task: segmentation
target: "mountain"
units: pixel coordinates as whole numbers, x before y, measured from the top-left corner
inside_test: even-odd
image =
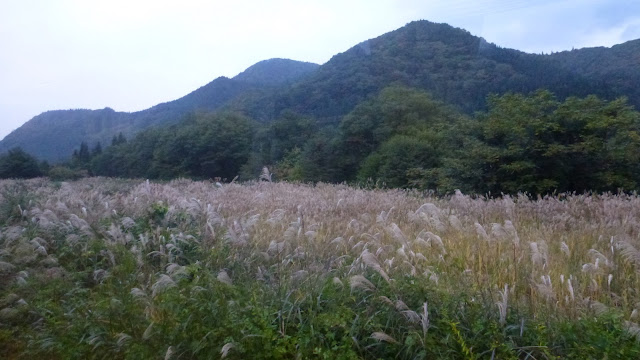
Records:
[[[288,59],[274,58],[275,59],[264,60],[257,63],[248,68],[244,71],[232,79],[249,84],[267,86],[277,86],[293,82],[302,78],[306,75],[316,70],[320,65],[313,63],[296,61]]]
[[[270,120],[286,109],[314,117],[320,122],[335,123],[358,104],[376,94],[383,88],[393,84],[428,90],[438,99],[451,104],[468,113],[484,109],[487,95],[491,93],[520,92],[526,93],[542,88],[547,88],[563,98],[573,95],[582,96],[593,93],[608,98],[624,95],[629,96],[632,104],[640,107],[640,95],[632,80],[639,76],[640,50],[627,44],[608,49],[586,49],[572,52],[570,57],[561,54],[539,55],[499,47],[462,29],[426,21],[418,21],[374,39],[365,41],[334,57],[308,77],[278,92],[256,97],[255,93],[248,93],[233,100],[228,108],[242,111],[259,120]],[[592,51],[607,53],[605,59],[594,63],[592,58],[602,56]],[[602,64],[609,61],[612,65],[608,66],[611,72],[602,72]]]
[[[580,49],[552,54],[550,58],[575,75],[587,77],[597,80],[600,84],[600,89],[607,89],[611,95],[627,95],[636,107],[640,108],[640,67],[640,38],[613,46],[609,48],[601,47]]]
[[[55,162],[67,160],[72,152],[84,141],[92,146],[100,141],[103,145],[109,144],[113,136],[122,133],[128,136],[152,126],[164,126],[177,123],[188,113],[194,111],[214,111],[241,94],[263,88],[269,88],[289,83],[302,78],[315,70],[320,65],[284,59],[273,59],[259,62],[233,78],[220,77],[179,99],[156,105],[148,109],[131,113],[115,111],[109,108],[98,110],[88,110],[82,109],[49,111],[38,115],[5,137],[0,143],[0,154],[18,146],[40,159]]]
[[[552,91],[561,99],[571,96],[597,95],[609,100],[625,94],[630,104],[640,107],[640,91],[636,84],[640,83],[640,39],[609,48],[582,49],[548,55],[530,54],[500,47],[459,28],[427,21],[416,21],[389,33],[363,42],[333,57],[323,66],[283,59],[273,59],[259,62],[233,78],[219,78],[180,99],[134,113],[117,113],[108,109],[92,111],[83,110],[48,112],[37,116],[0,142],[0,153],[18,145],[35,156],[52,161],[65,160],[81,141],[106,141],[119,132],[129,135],[151,126],[176,124],[186,114],[195,110],[223,110],[236,111],[262,122],[274,120],[287,110],[311,117],[324,124],[336,124],[357,105],[375,96],[383,89],[391,85],[401,85],[428,91],[438,100],[445,102],[468,114],[486,108],[486,96],[491,93],[520,92],[526,93],[542,88]]]

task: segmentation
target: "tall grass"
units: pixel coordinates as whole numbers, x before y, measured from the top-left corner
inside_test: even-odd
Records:
[[[163,184],[97,178],[58,184],[41,180],[0,182],[4,224],[0,238],[0,357],[9,359],[138,358],[190,359],[195,358],[258,359],[333,358],[468,359],[639,358],[640,354],[638,308],[640,304],[640,198],[634,195],[561,195],[532,200],[524,196],[489,199],[456,194],[447,198],[430,198],[411,191],[354,189],[343,185],[298,185],[283,183],[216,184],[178,180]],[[11,199],[12,189],[24,188],[18,199]]]

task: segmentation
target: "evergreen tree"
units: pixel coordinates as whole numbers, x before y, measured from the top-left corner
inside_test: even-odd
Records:
[[[36,158],[30,155],[18,147],[11,150],[5,155],[0,157],[0,178],[6,179],[7,178],[30,178],[42,176],[43,174]]]
[[[97,142],[97,143],[94,148],[93,148],[91,152],[91,156],[92,158],[101,154],[102,152],[102,147],[100,142]]]

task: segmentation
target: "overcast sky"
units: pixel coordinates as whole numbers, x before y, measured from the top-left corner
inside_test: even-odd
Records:
[[[257,61],[277,57],[320,63],[358,43],[403,26],[410,21],[423,19],[455,25],[501,46],[537,53],[596,46],[610,46],[640,37],[640,0],[289,0],[238,0],[234,1],[190,0],[0,0],[0,139],[40,112],[48,110],[78,108],[100,109],[108,106],[120,111],[135,111],[178,98],[220,76],[232,77]]]

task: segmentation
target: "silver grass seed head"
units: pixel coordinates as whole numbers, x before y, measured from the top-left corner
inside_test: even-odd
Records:
[[[221,356],[221,359],[223,359],[227,357],[229,353],[235,346],[234,344],[230,342],[231,343],[226,343],[222,348],[220,352]]]
[[[397,344],[398,342],[397,340],[383,332],[373,332],[370,337],[375,340],[390,343]]]
[[[357,290],[368,291],[374,291],[376,288],[373,284],[362,275],[355,275],[350,278],[350,285],[351,291]]]

